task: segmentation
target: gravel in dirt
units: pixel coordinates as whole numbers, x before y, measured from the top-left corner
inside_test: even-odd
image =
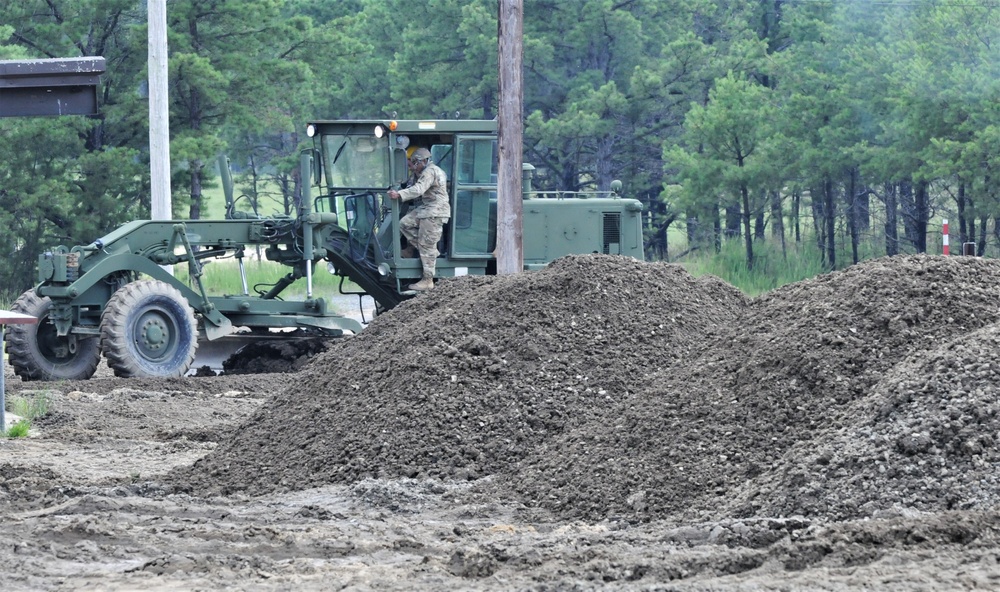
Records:
[[[1000,262],[969,257],[900,256],[869,261],[749,299],[718,278],[693,278],[679,266],[588,254],[560,259],[541,271],[511,276],[457,278],[378,317],[361,334],[306,353],[283,373],[144,381],[103,378],[51,388],[53,412],[38,424],[36,437],[0,443],[0,503],[9,519],[0,523],[0,540],[18,540],[0,554],[0,573],[18,589],[238,586],[251,589],[330,589],[707,590],[988,589],[1000,587],[997,373],[1000,369]],[[14,380],[8,389],[24,395],[39,385]]]

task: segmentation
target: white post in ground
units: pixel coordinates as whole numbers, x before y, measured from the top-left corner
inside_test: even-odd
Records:
[[[168,76],[166,0],[149,0],[147,4],[148,10],[149,134],[151,181],[151,219],[156,220],[172,220],[170,165],[169,117],[168,90]]]
[[[37,318],[33,316],[0,309],[0,436],[6,433],[5,410],[6,401],[5,398],[5,380],[4,347],[5,343],[4,338],[4,329],[6,324],[34,324],[38,322]]]
[[[943,243],[943,255],[949,255],[949,233],[948,220],[944,218],[943,223],[942,235]]]

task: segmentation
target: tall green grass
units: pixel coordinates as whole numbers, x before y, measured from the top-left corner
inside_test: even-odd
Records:
[[[784,285],[819,275],[828,271],[824,266],[821,254],[813,243],[788,243],[783,251],[780,243],[769,241],[754,242],[754,267],[752,271],[747,270],[745,245],[742,240],[724,241],[720,253],[696,251],[679,261],[693,276],[714,275],[733,285],[749,296],[756,296]]]
[[[243,286],[238,262],[234,259],[210,260],[203,268],[202,282],[210,296],[243,295]],[[291,271],[290,267],[270,261],[245,258],[244,266],[249,294],[255,296],[260,292],[266,292],[279,280]],[[313,285],[314,295],[322,296],[338,293],[340,288],[340,277],[329,273],[325,263],[320,263],[313,268]],[[307,280],[303,277],[285,289],[279,296],[285,299],[300,299],[305,297],[307,290]],[[174,266],[174,274],[176,278],[196,290],[196,285],[191,281],[188,265],[184,264]],[[351,282],[345,282],[344,291],[359,291],[358,287]]]
[[[6,406],[7,410],[14,414],[26,419],[31,420],[42,417],[48,414],[51,406],[51,394],[46,391],[42,391],[19,396],[15,395],[6,398]]]
[[[6,399],[6,410],[22,418],[10,426],[0,435],[9,438],[19,438],[29,436],[32,421],[48,414],[50,409],[50,396],[47,391],[21,396],[13,396]]]
[[[216,296],[244,294],[238,261],[234,259],[217,259],[204,261],[202,281],[209,295]],[[248,257],[244,258],[244,266],[249,294],[253,296],[269,290],[271,286],[291,271],[290,267],[263,258],[263,245],[258,253],[254,246],[247,249]],[[225,219],[225,196],[220,182],[204,188],[203,219]],[[313,284],[314,296],[326,296],[339,292],[341,278],[329,273],[325,263],[320,262],[313,270]],[[289,300],[305,298],[307,290],[306,278],[300,278],[280,294],[281,298]],[[174,276],[193,288],[197,289],[190,279],[188,265],[174,265]],[[344,282],[343,290],[350,292],[361,290],[354,282]],[[236,187],[235,192],[237,198],[242,190]]]
[[[213,183],[203,188],[203,197],[201,218],[206,219],[224,219],[226,212],[225,195],[220,181],[216,179]],[[258,188],[260,198],[259,213],[264,216],[269,216],[281,213],[280,193],[274,185],[262,181]],[[241,195],[246,194],[246,187],[241,187],[238,183],[234,189],[234,197],[236,209],[241,210],[249,210],[250,202],[245,199],[241,199]],[[187,211],[186,209],[181,212],[181,217],[186,217]]]

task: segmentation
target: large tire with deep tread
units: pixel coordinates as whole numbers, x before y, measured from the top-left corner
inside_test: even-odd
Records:
[[[62,380],[84,380],[92,377],[100,361],[101,353],[99,339],[95,337],[84,338],[74,335],[58,337],[55,326],[47,321],[52,304],[48,297],[41,297],[31,290],[22,294],[12,305],[12,311],[38,318],[38,324],[11,324],[5,334],[6,348],[8,359],[16,374],[26,381],[39,380],[53,381]]]
[[[101,348],[109,365],[118,377],[177,377],[185,375],[193,363],[197,347],[197,329],[193,311],[179,290],[160,280],[143,280],[127,284],[115,292],[107,303],[101,318]]]

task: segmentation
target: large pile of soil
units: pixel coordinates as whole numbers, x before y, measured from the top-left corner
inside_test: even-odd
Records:
[[[752,301],[715,278],[694,279],[678,266],[594,255],[566,257],[538,272],[499,277],[454,279],[376,319],[361,335],[341,341],[289,378],[290,387],[265,405],[212,454],[172,475],[172,481],[200,492],[251,493],[296,490],[329,483],[354,483],[370,477],[422,477],[475,481],[479,488],[562,518],[647,520],[801,515],[837,518],[867,516],[906,509],[992,508],[1000,497],[1000,486],[992,468],[998,459],[997,381],[1000,262],[970,258],[911,256],[879,259],[780,289]]]

